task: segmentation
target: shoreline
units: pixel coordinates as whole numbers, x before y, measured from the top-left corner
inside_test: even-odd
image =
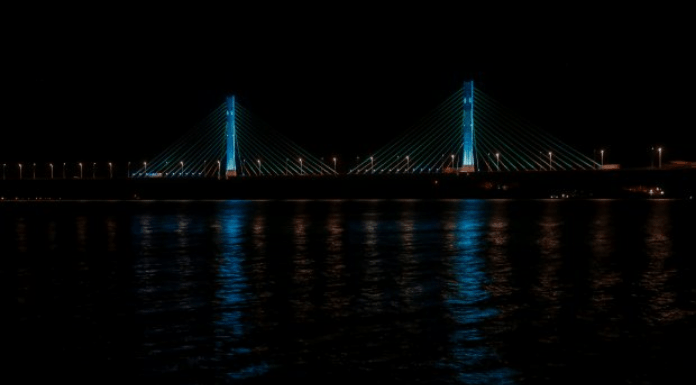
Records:
[[[0,201],[34,200],[174,200],[283,199],[463,199],[467,198],[490,199],[562,199],[575,198],[614,199],[653,198],[692,199],[696,192],[696,168],[666,170],[619,170],[508,172],[489,172],[450,174],[307,176],[295,177],[238,177],[227,180],[214,178],[186,179],[127,178],[117,179],[44,179],[0,180]]]

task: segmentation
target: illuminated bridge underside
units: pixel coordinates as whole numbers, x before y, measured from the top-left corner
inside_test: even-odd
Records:
[[[398,138],[364,159],[358,166],[349,171],[353,174],[455,173],[467,171],[522,171],[545,170],[577,170],[597,168],[598,164],[590,158],[510,112],[480,90],[473,88],[473,83],[466,83],[464,87],[451,96]]]
[[[281,134],[275,131],[231,98],[213,111],[199,124],[149,162],[138,166],[132,177],[167,178],[215,177],[240,176],[320,175],[335,174],[333,168],[318,159]]]

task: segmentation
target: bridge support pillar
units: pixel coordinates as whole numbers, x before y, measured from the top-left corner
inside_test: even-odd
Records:
[[[461,171],[468,170],[475,171],[475,162],[474,143],[475,139],[474,132],[474,81],[468,81],[464,83],[463,92],[463,116],[462,133],[463,137],[462,160],[462,164]]]
[[[226,154],[227,158],[226,163],[226,178],[237,176],[236,163],[236,150],[237,146],[236,139],[236,105],[234,96],[227,97],[227,112],[226,135]]]

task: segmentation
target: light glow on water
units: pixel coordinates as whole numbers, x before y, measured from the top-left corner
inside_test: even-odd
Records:
[[[490,293],[484,288],[490,284],[490,278],[486,272],[486,261],[484,255],[485,233],[489,220],[488,203],[480,200],[470,200],[459,203],[456,233],[457,237],[457,248],[452,263],[454,278],[451,297],[447,299],[448,306],[459,326],[451,336],[452,354],[455,358],[451,364],[458,373],[459,379],[462,383],[491,384],[514,384],[514,371],[498,364],[501,360],[496,351],[486,343],[486,337],[481,328],[486,322],[497,315],[499,311],[488,304]]]
[[[16,294],[16,334],[22,342],[13,350],[26,378],[33,377],[30,368],[47,364],[56,378],[127,379],[146,377],[157,383],[276,383],[301,378],[314,383],[445,383],[449,384],[592,383],[600,371],[607,383],[677,383],[691,373],[691,357],[682,348],[696,342],[696,334],[690,322],[696,292],[693,201],[687,200],[382,200],[291,201],[7,202],[0,207],[0,271]]]

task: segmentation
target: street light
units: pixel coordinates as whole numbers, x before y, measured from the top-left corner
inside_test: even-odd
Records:
[[[21,181],[22,177],[22,164],[20,164],[22,163],[18,164],[19,168],[19,178]]]
[[[144,174],[146,177],[147,173],[147,162],[143,162],[144,164]]]
[[[181,176],[183,176],[184,166],[184,165],[183,161],[180,161],[181,169]]]
[[[661,168],[661,157],[662,149],[660,146],[658,149],[658,168]]]
[[[66,179],[66,175],[65,170],[66,163],[64,161],[63,163],[63,172],[62,170],[63,175],[63,179]]]
[[[96,162],[94,162],[93,165],[93,179],[95,179],[96,171]]]
[[[83,177],[83,170],[82,163],[78,163],[78,164],[80,168],[80,179],[84,178]]]
[[[109,171],[110,179],[114,178],[113,177],[112,167],[112,163],[110,162],[108,163],[109,167]]]
[[[499,156],[501,155],[498,153],[496,153],[497,166],[497,170],[500,171]]]
[[[334,168],[334,172],[337,172],[337,166],[336,168],[337,161],[336,157],[333,157]]]
[[[261,160],[259,159],[257,159],[258,167],[259,171],[259,175],[261,175],[262,171],[261,173]]]
[[[406,159],[406,172],[408,172],[409,166],[409,157],[407,154]]]
[[[36,164],[34,162],[32,165],[32,179],[35,179],[35,168]]]
[[[303,171],[302,164],[303,166],[302,160],[303,159],[299,158],[300,168],[300,175],[304,174],[303,173]]]
[[[549,171],[553,170],[552,169],[552,152],[549,152]]]
[[[50,168],[51,172],[51,179],[55,178],[54,177],[54,167],[52,163],[49,163]]]
[[[603,158],[604,150],[602,150],[604,149],[600,150],[600,158],[601,160],[600,167],[603,168]]]
[[[220,180],[221,176],[221,164],[220,160],[217,160],[218,170],[218,180]]]

